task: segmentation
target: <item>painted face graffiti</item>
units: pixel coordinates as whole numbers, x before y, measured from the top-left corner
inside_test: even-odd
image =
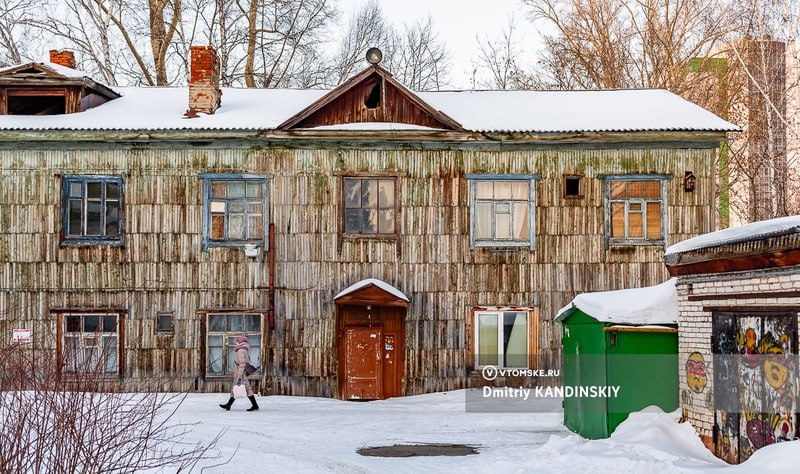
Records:
[[[784,385],[787,381],[790,373],[789,369],[781,356],[773,356],[766,359],[763,366],[764,372],[764,376],[769,385],[776,389],[778,389]]]
[[[764,446],[775,443],[775,438],[774,434],[767,423],[760,419],[752,419],[746,422],[746,429],[747,437],[755,448],[755,449],[759,449]]]
[[[689,356],[685,366],[687,383],[687,384],[691,390],[697,393],[701,393],[704,389],[707,383],[707,374],[705,361],[702,355],[698,352],[693,352]]]

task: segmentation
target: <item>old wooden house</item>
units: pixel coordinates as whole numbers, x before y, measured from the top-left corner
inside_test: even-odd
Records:
[[[682,415],[693,425],[708,448],[721,458],[731,463],[744,462],[758,449],[771,444],[800,438],[798,340],[800,303],[800,216],[790,216],[730,228],[684,241],[669,247],[665,261],[670,273],[678,277],[680,387]]]
[[[351,398],[380,398],[462,388],[482,383],[479,367],[558,369],[561,339],[552,315],[578,293],[658,284],[668,277],[661,258],[668,244],[714,230],[714,163],[721,140],[736,127],[664,90],[411,92],[375,63],[332,90],[219,89],[216,54],[211,47],[192,47],[192,76],[188,88],[108,88],[68,66],[57,50],[49,63],[34,63],[0,70],[0,334],[7,345],[15,328],[30,333],[33,347],[51,351],[68,372],[90,361],[111,377],[134,381],[163,377],[165,389],[227,391],[232,364],[227,346],[237,335],[248,334],[260,370],[252,379],[260,392]]]

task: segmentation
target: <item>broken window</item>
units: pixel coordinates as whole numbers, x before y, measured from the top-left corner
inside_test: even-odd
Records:
[[[123,183],[120,177],[84,177],[70,176],[63,179],[63,245],[81,246],[86,245],[123,245],[122,231],[123,225]]]
[[[225,246],[243,246],[247,244],[266,246],[266,229],[268,221],[268,193],[267,178],[261,176],[223,175],[205,178],[205,189],[204,212],[205,216],[204,247]]]

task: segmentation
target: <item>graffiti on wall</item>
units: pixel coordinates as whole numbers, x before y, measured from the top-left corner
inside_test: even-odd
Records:
[[[796,438],[798,432],[795,416],[798,412],[796,355],[797,351],[797,315],[788,313],[715,313],[713,320],[714,386],[718,396],[714,396],[716,432],[715,446],[718,456],[730,462],[741,462],[749,458],[755,451],[767,445]]]
[[[688,387],[696,393],[702,393],[707,385],[707,372],[705,359],[701,353],[697,352],[693,352],[689,356],[685,365],[686,378]]]

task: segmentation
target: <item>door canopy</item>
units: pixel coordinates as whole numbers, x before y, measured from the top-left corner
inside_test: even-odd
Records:
[[[409,305],[409,299],[403,292],[383,281],[373,278],[369,278],[358,282],[346,288],[337,294],[334,298],[334,303],[338,305],[346,304],[353,305],[368,305],[383,306],[406,307]]]

